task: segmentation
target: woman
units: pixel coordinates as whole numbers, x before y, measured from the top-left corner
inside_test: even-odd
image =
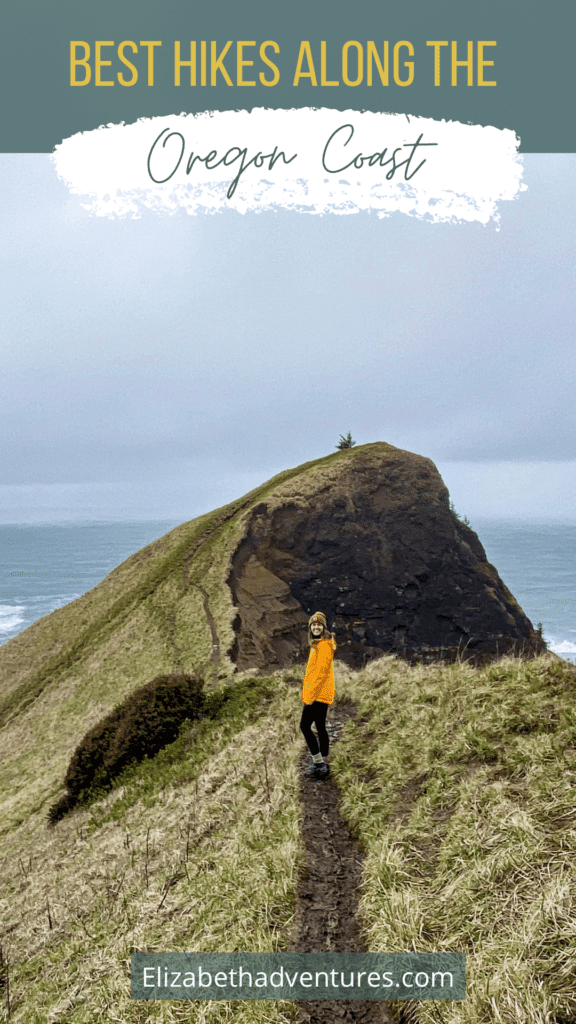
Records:
[[[326,727],[326,718],[328,707],[334,700],[334,684],[333,657],[336,645],[332,635],[328,630],[326,616],[321,612],[317,612],[309,618],[308,629],[310,652],[303,682],[302,697],[304,704],[300,723],[300,727],[312,756],[312,764],[307,771],[318,778],[326,778],[329,773],[329,767],[325,760],[329,753],[329,739]],[[311,729],[312,723],[316,725],[318,740]]]

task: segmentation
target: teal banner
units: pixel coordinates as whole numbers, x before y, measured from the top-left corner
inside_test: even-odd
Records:
[[[281,1000],[440,1000],[465,998],[465,954],[452,952],[432,953],[177,953],[155,953],[133,952],[131,956],[131,998],[141,1000],[175,999],[206,1000],[268,999]]]
[[[375,0],[275,3],[253,0],[243,4],[222,0],[204,6],[184,0],[69,0],[6,0],[2,8],[0,42],[1,150],[5,152],[49,152],[66,137],[112,123],[133,123],[139,118],[214,110],[313,107],[396,112],[512,129],[520,136],[522,152],[575,152],[576,122],[572,112],[575,78],[572,48],[576,25],[576,6],[572,0],[484,0],[483,4],[451,0],[410,0],[398,5]]]

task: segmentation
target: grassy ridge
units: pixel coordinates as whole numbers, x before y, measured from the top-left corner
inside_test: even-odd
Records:
[[[303,745],[297,729],[300,695],[285,684],[291,671],[253,682],[219,719],[191,726],[154,759],[127,769],[111,795],[91,794],[92,803],[48,831],[45,811],[59,793],[71,754],[86,731],[138,687],[160,673],[209,667],[214,633],[205,611],[208,600],[223,657],[217,672],[227,673],[234,611],[226,582],[232,553],[243,532],[247,512],[285,482],[343,458],[354,458],[354,449],[286,471],[234,503],[182,526],[131,557],[88,594],[35,624],[0,650],[0,943],[10,965],[12,1021],[21,1024],[91,1024],[97,1019],[133,1024],[191,1019],[188,1003],[132,1004],[127,995],[130,949],[284,949],[293,912],[300,847],[297,761]],[[337,692],[358,702],[358,719],[347,727],[333,758],[333,776],[343,793],[343,809],[366,850],[362,911],[369,950],[466,950],[469,996],[464,1003],[402,1005],[403,1017],[424,1024],[567,1024],[576,1018],[576,809],[576,669],[548,655],[531,661],[507,660],[480,669],[465,665],[415,666],[387,657],[354,674],[338,666]],[[269,1024],[295,1019],[292,1003],[197,1003],[193,1020]],[[0,967],[0,1022],[6,1016]]]
[[[88,594],[40,620],[0,649],[0,833],[20,821],[60,788],[60,780],[74,748],[86,731],[135,689],[157,675],[180,671],[203,672],[211,665],[213,636],[204,605],[207,597],[218,635],[221,655],[218,673],[232,673],[233,667],[226,653],[234,640],[233,625],[235,611],[227,581],[232,554],[243,533],[246,513],[283,483],[350,455],[338,452],[331,456],[285,471],[233,503],[179,527],[132,556]]]
[[[530,661],[506,659],[482,670],[460,665],[410,668],[394,659],[381,659],[349,683],[359,702],[359,713],[334,757],[334,771],[344,792],[343,811],[365,846],[366,856],[362,908],[370,949],[466,951],[468,998],[463,1002],[413,1005],[410,1020],[468,1024],[480,1022],[558,1024],[576,1019],[576,668],[549,655]]]
[[[465,950],[469,994],[464,1002],[396,1004],[404,1019],[426,1024],[568,1024],[576,1015],[576,806],[576,669],[550,656],[528,661],[508,659],[481,669],[463,665],[409,666],[392,658],[382,659],[356,674],[337,666],[337,694],[358,701],[358,713],[333,751],[333,777],[343,793],[343,812],[366,848],[361,910],[369,950]],[[238,681],[234,698],[217,719],[185,727],[178,740],[154,759],[128,768],[114,793],[71,815],[51,831],[46,824],[46,804],[4,837],[0,870],[3,923],[0,941],[11,962],[12,1022],[19,1024],[91,1024],[96,1019],[142,1024],[154,1021],[233,1021],[272,1024],[295,1020],[294,1004],[269,1002],[199,1003],[131,1003],[127,995],[130,950],[279,950],[286,948],[301,857],[297,763],[303,745],[298,730],[300,691],[286,685],[291,671],[266,679]]]
[[[238,500],[182,525],[134,554],[107,576],[103,582],[77,600],[45,617],[14,638],[0,650],[0,728],[27,706],[49,685],[97,650],[143,605],[165,588],[161,601],[157,601],[152,609],[155,621],[164,618],[164,640],[176,641],[175,607],[190,587],[212,580],[216,607],[223,604],[232,621],[233,613],[229,599],[219,592],[225,585],[230,556],[243,513],[263,500],[279,486],[291,479],[342,459],[350,458],[354,452],[344,450],[282,472]],[[208,659],[206,650],[195,651],[193,645],[185,654],[196,658],[198,668]]]

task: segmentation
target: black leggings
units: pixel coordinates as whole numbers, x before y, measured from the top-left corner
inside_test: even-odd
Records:
[[[300,728],[303,734],[311,754],[313,755],[317,754],[319,748],[323,757],[328,756],[329,750],[329,739],[325,724],[329,705],[325,702],[315,701],[310,705],[304,704],[300,724]],[[318,736],[319,744],[311,728],[312,723],[315,723]]]

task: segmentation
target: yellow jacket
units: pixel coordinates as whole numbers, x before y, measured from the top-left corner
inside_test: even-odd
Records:
[[[304,703],[310,705],[316,700],[329,704],[333,703],[335,694],[334,683],[333,657],[336,646],[335,641],[330,638],[313,640],[304,676],[302,692],[302,699]]]

